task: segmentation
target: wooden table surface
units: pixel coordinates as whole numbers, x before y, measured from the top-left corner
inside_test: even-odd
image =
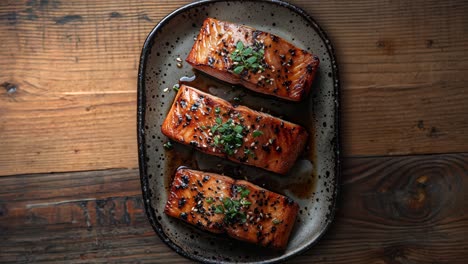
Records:
[[[148,222],[143,208],[137,165],[136,117],[136,87],[139,56],[144,39],[159,20],[171,11],[189,1],[136,0],[116,1],[1,0],[0,8],[0,262],[133,262],[185,263],[190,262],[171,250],[156,236]],[[389,1],[371,0],[349,1],[315,1],[297,0],[291,2],[303,8],[313,16],[328,33],[336,49],[342,82],[341,99],[341,127],[343,171],[340,183],[341,189],[335,221],[321,242],[290,263],[465,263],[468,256],[468,101],[468,3],[464,1]]]

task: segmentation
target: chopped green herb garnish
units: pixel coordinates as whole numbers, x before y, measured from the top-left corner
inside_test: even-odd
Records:
[[[216,124],[211,129],[211,133],[215,134],[214,138],[213,136],[214,145],[219,147],[223,147],[223,152],[229,155],[233,155],[236,150],[237,149],[242,146],[243,142],[243,134],[244,128],[242,125],[236,124],[234,122],[231,118],[224,123],[222,123],[222,119],[220,117],[216,117],[215,122],[216,120]]]
[[[242,41],[238,41],[236,44],[236,49],[239,51],[243,50],[244,46],[243,42]]]
[[[243,188],[239,186],[238,185],[237,191],[240,193],[241,197],[241,198],[245,198],[246,197],[250,194],[250,190],[246,189],[247,188]]]
[[[279,220],[275,218],[272,220],[272,223],[275,225],[277,225],[283,222],[282,220]]]
[[[215,146],[216,145],[220,144],[219,143],[219,138],[220,138],[218,134],[217,136],[216,136],[213,138]]]
[[[163,144],[164,148],[168,149],[172,149],[173,147],[172,143],[173,142],[169,141]]]
[[[252,157],[255,157],[255,153],[253,152],[249,149],[244,149],[244,154]]]
[[[245,213],[241,211],[241,207],[247,206],[251,204],[250,202],[244,199],[240,201],[230,198],[224,198],[223,201],[224,211],[225,215],[225,219],[224,220],[229,223],[235,223],[239,222],[244,223],[246,222],[246,217]]]
[[[254,47],[245,47],[242,41],[238,41],[236,45],[236,49],[230,54],[230,57],[233,62],[234,67],[233,72],[236,74],[241,74],[245,70],[250,70],[257,73],[258,70],[262,71],[265,69],[262,65],[264,54],[264,48],[258,45],[254,45]]]
[[[215,208],[214,213],[218,214],[222,214],[226,211],[224,211],[224,207],[221,205],[217,205]]]
[[[264,134],[263,133],[263,132],[259,130],[255,130],[255,132],[254,130],[252,134],[253,136],[254,137],[258,137]]]
[[[215,108],[215,113],[218,114],[220,113],[220,108],[218,107]]]
[[[242,133],[243,129],[244,128],[240,125],[236,125],[234,128],[234,131],[237,133]]]
[[[180,85],[178,84],[176,84],[172,87],[174,91],[178,92],[180,87]]]
[[[253,203],[246,199],[246,198],[250,192],[249,190],[240,186],[236,186],[236,190],[240,195],[241,199],[235,199],[231,197],[227,197],[221,200],[221,204],[215,205],[211,205],[211,210],[216,214],[225,214],[224,221],[229,224],[238,223],[245,223],[247,219],[245,212],[242,211],[242,208],[247,207]],[[216,201],[211,197],[206,197],[206,202],[211,204]]]
[[[241,199],[243,200],[240,200],[240,204],[244,206],[247,206],[253,204],[251,202],[245,199]]]
[[[239,66],[235,68],[234,69],[233,71],[235,74],[239,74],[244,70],[244,66]]]
[[[249,58],[246,60],[246,63],[251,64],[251,65],[255,62],[257,61],[257,57],[253,56]]]

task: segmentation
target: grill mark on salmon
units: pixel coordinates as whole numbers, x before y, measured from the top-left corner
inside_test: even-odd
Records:
[[[164,212],[168,215],[182,220],[199,228],[215,233],[225,233],[233,238],[255,244],[276,249],[285,249],[298,212],[299,205],[289,198],[267,190],[243,180],[237,180],[217,174],[181,168],[177,170],[171,188],[169,198],[166,204]],[[248,205],[239,207],[238,212],[244,216],[242,221],[235,221],[227,220],[227,214],[216,211],[217,206],[224,208],[225,199],[248,202]]]
[[[186,60],[190,64],[197,69],[224,81],[234,84],[240,84],[251,90],[292,101],[300,101],[308,95],[319,64],[319,57],[299,48],[279,37],[250,27],[222,21],[211,18],[206,18],[197,38]],[[253,72],[245,70],[239,74],[234,74],[235,65],[230,56],[236,49],[236,43],[239,41],[243,42],[245,46],[249,46],[255,49],[263,48],[264,52],[262,63],[265,68],[263,72]]]
[[[308,134],[303,127],[258,111],[253,110],[244,106],[234,106],[222,99],[200,91],[194,88],[185,85],[181,85],[169,112],[162,125],[162,133],[175,141],[189,145],[205,153],[226,158],[239,163],[258,167],[281,174],[286,174],[293,165],[305,146]],[[225,145],[216,143],[216,138],[222,139],[224,135],[218,131],[213,131],[213,126],[217,126],[219,121],[224,124],[232,120],[232,126],[243,126],[238,147],[232,149],[230,153],[226,152]]]

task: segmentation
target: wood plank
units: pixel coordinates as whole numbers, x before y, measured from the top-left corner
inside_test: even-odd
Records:
[[[16,1],[4,2],[0,3],[0,36],[2,40],[0,54],[0,102],[0,175],[46,172],[92,170],[110,168],[133,168],[137,167],[136,122],[136,80],[139,55],[145,36],[159,20],[182,3],[147,1],[143,3],[136,1],[103,4],[91,1]]]
[[[100,2],[79,0],[67,1],[24,1],[0,1],[0,147],[0,175],[49,172],[91,170],[111,168],[135,168],[137,164],[135,124],[137,64],[141,46],[146,35],[161,18],[177,7],[190,1],[150,1]],[[468,95],[466,91],[468,64],[468,34],[463,34],[468,26],[468,6],[462,1],[413,1],[409,2],[364,0],[358,1],[325,1],[313,2],[298,0],[292,2],[303,8],[316,18],[329,34],[336,48],[342,79],[342,132],[344,155],[349,156],[468,152]]]
[[[293,259],[290,263],[463,263],[468,251],[468,206],[464,198],[468,190],[468,153],[462,154],[430,155],[395,157],[351,158],[345,159],[341,187],[341,192],[335,221],[323,239],[315,246],[300,256]],[[21,262],[134,262],[191,263],[172,251],[155,235],[146,218],[140,194],[138,171],[122,169],[104,171],[12,176],[0,177],[0,263]]]

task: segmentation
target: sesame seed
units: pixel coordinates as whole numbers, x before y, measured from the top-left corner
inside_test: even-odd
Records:
[[[252,142],[250,146],[252,147],[255,146],[255,142]]]
[[[182,63],[177,63],[177,67],[180,68],[184,67],[183,66]]]
[[[182,62],[182,59],[179,57],[177,57],[176,60],[178,62]]]
[[[169,88],[166,87],[163,91],[166,92],[168,92]]]

